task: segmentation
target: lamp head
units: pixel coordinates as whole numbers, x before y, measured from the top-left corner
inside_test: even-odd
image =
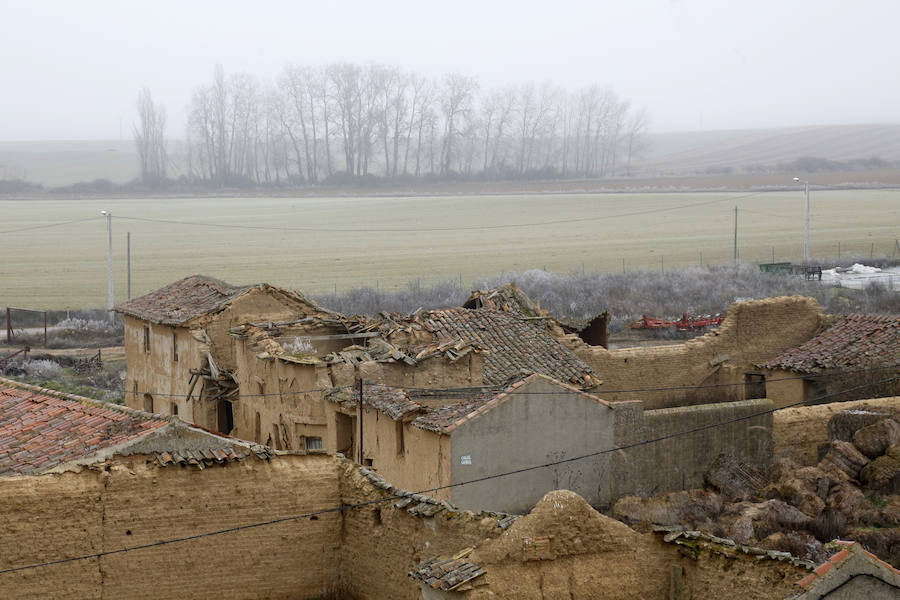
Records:
[[[800,182],[800,179],[798,177],[794,177],[793,180],[795,182]]]
[[[109,214],[108,211],[104,210],[101,210],[100,213],[101,214],[105,216]]]

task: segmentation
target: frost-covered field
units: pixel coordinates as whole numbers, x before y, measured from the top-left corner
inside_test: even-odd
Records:
[[[423,287],[452,277],[468,283],[503,272],[542,269],[558,272],[606,271],[664,270],[677,266],[732,263],[734,207],[738,206],[738,246],[743,262],[798,261],[802,254],[803,194],[799,191],[764,193],[664,193],[413,197],[81,199],[0,200],[0,307],[7,304],[60,309],[106,305],[106,223],[99,213],[102,208],[113,212],[113,235],[117,302],[125,298],[125,235],[132,233],[132,289],[135,296],[190,274],[203,273],[237,283],[268,282],[318,294],[365,285],[390,290],[405,288],[412,279]],[[895,190],[813,191],[812,253],[815,258],[835,257],[839,241],[843,256],[873,254],[890,256],[900,229],[900,191]],[[27,228],[85,218],[89,220],[47,229]]]

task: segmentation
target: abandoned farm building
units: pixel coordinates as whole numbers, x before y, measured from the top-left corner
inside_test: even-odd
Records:
[[[766,395],[779,407],[805,402],[814,402],[819,398],[839,393],[837,400],[843,401],[875,397],[900,396],[900,384],[896,381],[881,381],[892,378],[900,369],[900,316],[852,314],[836,318],[832,324],[804,343],[789,349],[763,364],[767,378]],[[855,391],[850,388],[864,385],[867,387]],[[823,401],[834,401],[826,397]]]

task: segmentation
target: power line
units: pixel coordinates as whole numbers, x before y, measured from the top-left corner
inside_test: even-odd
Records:
[[[490,475],[461,482],[421,490],[412,494],[430,494],[434,492],[492,480],[500,478],[591,458],[602,455],[643,446],[732,424],[812,402],[818,402],[842,394],[893,381],[900,379],[900,377],[892,377],[875,382],[801,401],[778,408],[771,409],[654,438],[564,459]],[[383,498],[352,504],[346,504],[295,515],[221,529],[203,533],[157,541],[152,543],[26,565],[0,570],[0,574],[9,573],[106,556],[156,547],[281,523],[383,503],[407,497],[410,493],[406,492],[402,495],[395,494]]]
[[[103,217],[100,217],[93,216],[80,219],[33,226],[25,227],[2,231],[0,231],[0,234],[14,233],[35,230],[39,229],[50,228],[73,224],[101,218]]]
[[[756,192],[735,197],[733,196],[670,207],[656,208],[602,216],[564,219],[536,222],[460,227],[416,228],[338,228],[316,227],[286,227],[255,225],[243,225],[159,219],[118,215],[113,215],[113,219],[120,219],[167,224],[235,229],[278,231],[326,232],[333,233],[407,233],[510,229],[521,227],[542,226],[595,221],[665,212],[748,198],[770,192]]]

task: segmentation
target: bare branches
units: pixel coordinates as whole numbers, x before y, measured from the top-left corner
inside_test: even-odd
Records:
[[[635,112],[610,89],[593,86],[570,92],[552,86],[549,82],[483,90],[475,78],[453,72],[438,81],[388,65],[336,63],[320,68],[287,64],[273,85],[260,86],[251,75],[239,73],[227,77],[219,66],[210,84],[196,88],[188,109],[188,172],[191,177],[218,185],[347,184],[362,178],[441,177],[491,179],[594,177],[632,175],[635,159],[643,149],[648,119],[644,111]],[[149,111],[158,118],[160,109]]]
[[[141,180],[145,185],[155,186],[166,179],[168,159],[165,135],[166,112],[164,106],[154,103],[149,87],[144,87],[138,95],[137,106],[139,121],[138,125],[133,126],[134,137],[138,152]]]

